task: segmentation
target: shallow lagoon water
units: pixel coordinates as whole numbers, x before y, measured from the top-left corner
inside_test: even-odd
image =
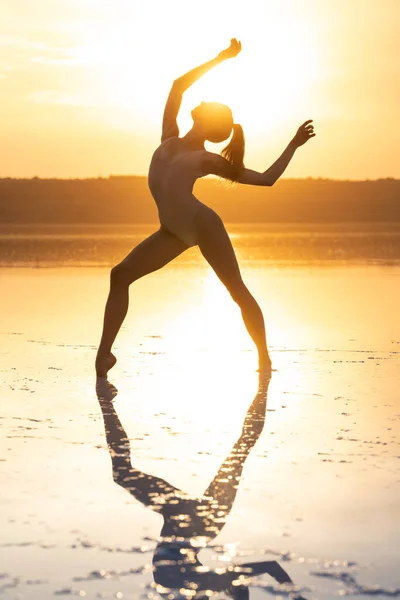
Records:
[[[251,561],[278,560],[306,598],[332,598],[342,595],[399,596],[400,462],[399,434],[400,320],[398,310],[400,267],[361,263],[334,266],[283,264],[263,260],[262,247],[249,252],[243,244],[239,249],[244,278],[264,309],[274,370],[269,387],[264,428],[244,464],[243,475],[233,507],[219,536],[199,554],[203,563],[213,569]],[[93,365],[108,284],[108,268],[73,267],[60,269],[56,263],[50,268],[4,268],[0,269],[1,443],[0,467],[1,499],[0,595],[6,598],[48,598],[73,595],[91,598],[159,598],[150,565],[163,520],[114,482],[95,385]],[[202,494],[241,433],[245,415],[257,391],[256,356],[237,309],[212,272],[195,252],[132,286],[130,312],[115,346],[118,362],[109,378],[119,390],[113,404],[130,440],[132,464],[141,471],[156,475],[194,496]],[[289,594],[265,574],[250,581],[251,600]]]

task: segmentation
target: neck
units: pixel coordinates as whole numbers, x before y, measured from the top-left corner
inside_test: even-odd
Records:
[[[204,149],[205,135],[194,125],[192,128],[182,139],[191,149]]]

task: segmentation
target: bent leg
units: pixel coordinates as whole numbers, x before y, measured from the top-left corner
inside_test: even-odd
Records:
[[[116,483],[124,488],[139,501],[157,511],[162,513],[171,501],[177,503],[179,498],[183,496],[183,492],[162,479],[145,473],[133,467],[131,463],[131,448],[129,439],[116,411],[113,401],[114,393],[112,398],[107,394],[102,386],[96,385],[96,392],[102,413],[108,449],[112,463],[113,478]]]
[[[188,248],[187,244],[163,228],[159,230],[147,238],[131,251],[125,259],[111,270],[110,285],[110,290],[105,310],[103,330],[102,336],[96,359],[96,372],[98,377],[106,377],[108,370],[114,366],[116,360],[111,351],[112,346],[127,313],[129,302],[129,287],[131,283],[148,274],[161,268],[178,256]]]
[[[226,287],[233,299],[240,307],[244,323],[250,336],[258,349],[260,370],[270,370],[271,364],[267,348],[264,319],[260,307],[243,282],[238,264],[232,244],[221,219],[215,212],[209,209],[200,211],[196,219],[197,233],[197,242],[203,255],[221,281]]]

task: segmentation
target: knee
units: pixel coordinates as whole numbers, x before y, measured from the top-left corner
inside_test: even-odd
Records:
[[[122,287],[129,286],[132,280],[131,273],[129,273],[127,269],[123,263],[119,263],[119,264],[115,266],[111,269],[110,276],[110,281],[111,287]]]
[[[239,306],[243,304],[250,297],[250,293],[242,280],[229,289],[229,292],[232,298]]]

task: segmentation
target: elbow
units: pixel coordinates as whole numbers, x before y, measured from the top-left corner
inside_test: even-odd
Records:
[[[272,187],[274,184],[276,180],[274,180],[270,178],[266,178],[264,182],[264,186],[268,187]]]
[[[268,170],[263,173],[263,185],[266,187],[272,187],[276,181],[276,179],[272,173]]]
[[[174,91],[181,92],[181,94],[184,90],[184,86],[183,83],[182,78],[178,78],[173,81],[172,88]]]

